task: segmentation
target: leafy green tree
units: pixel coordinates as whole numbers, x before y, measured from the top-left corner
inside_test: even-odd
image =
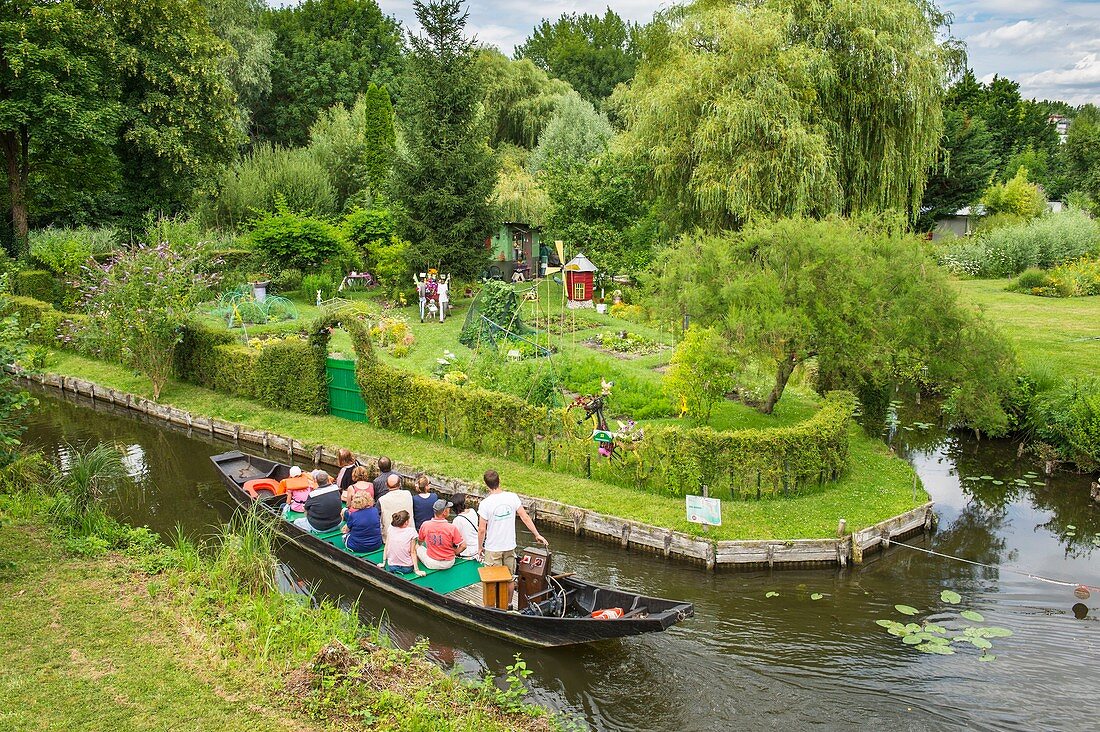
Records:
[[[196,191],[209,192],[220,169],[233,158],[241,139],[238,127],[235,95],[224,70],[224,60],[231,51],[211,30],[204,7],[191,0],[102,0],[103,11],[113,30],[121,92],[122,124],[116,148],[122,167],[124,214],[136,224],[148,210],[160,209],[175,212],[192,203]]]
[[[238,126],[243,134],[247,134],[251,126],[253,112],[262,98],[271,92],[271,65],[275,34],[263,25],[264,13],[267,7],[263,0],[204,0],[209,16],[209,22],[216,35],[230,47],[231,52],[223,57],[224,71],[237,97]]]
[[[300,4],[271,10],[267,15],[267,25],[276,34],[271,69],[272,91],[262,101],[254,114],[257,137],[285,145],[305,145],[310,127],[320,111],[341,103],[348,107],[373,83],[388,84],[399,73],[402,47],[401,28],[395,19],[383,14],[375,0],[306,0]]]
[[[1006,214],[1014,215],[1026,220],[1042,215],[1047,209],[1047,201],[1040,187],[1036,184],[1029,182],[1029,169],[1020,167],[1011,180],[1005,183],[996,183],[986,189],[981,200],[987,215]]]
[[[592,104],[575,94],[567,94],[560,99],[555,114],[539,136],[538,144],[530,156],[529,167],[534,172],[550,169],[568,172],[582,166],[605,151],[613,135],[612,127],[606,116],[596,111]]]
[[[608,7],[603,17],[593,14],[564,14],[556,21],[543,20],[533,31],[526,41],[515,49],[515,58],[528,59],[551,76],[567,82],[584,98],[596,106],[611,94],[617,85],[630,80],[641,57],[640,30],[637,24],[626,22]]]
[[[1085,195],[1094,204],[1094,213],[1100,214],[1100,115],[1079,114],[1070,126],[1064,152],[1069,176],[1075,189]]]
[[[565,241],[570,249],[582,250],[603,272],[615,274],[640,271],[649,265],[656,246],[665,236],[662,218],[646,200],[641,182],[642,173],[617,156],[607,155],[589,165],[569,171],[552,171],[542,176],[549,199],[549,208],[545,217],[544,231],[548,239]]]
[[[571,90],[567,83],[551,78],[528,59],[511,60],[495,49],[482,49],[477,52],[476,66],[484,84],[484,113],[489,126],[490,143],[495,148],[506,143],[530,149],[534,147],[542,130],[552,117],[562,96]]]
[[[982,192],[996,173],[998,161],[993,150],[993,141],[983,120],[956,109],[947,109],[944,114],[944,133],[941,145],[941,157],[932,170],[925,188],[920,217],[917,224],[918,230],[927,231],[932,229],[936,221],[978,201]]]
[[[946,274],[925,257],[921,241],[874,221],[792,219],[754,225],[738,233],[685,236],[664,252],[655,270],[654,293],[664,312],[678,320],[685,313],[702,326],[717,326],[746,362],[757,358],[770,365],[776,375],[770,392],[757,408],[771,414],[796,368],[814,358],[817,365],[817,387],[822,391],[844,387],[858,393],[866,404],[876,402],[890,384],[907,382],[953,395],[958,406],[956,417],[994,434],[1002,434],[1008,425],[1005,405],[1016,370],[1010,346],[959,306]],[[1003,373],[984,388],[976,374]]]
[[[501,168],[492,199],[503,221],[521,222],[536,226],[544,225],[550,205],[550,200],[544,185],[520,163],[515,155],[501,155]]]
[[[341,209],[359,205],[384,193],[387,188],[394,158],[396,141],[392,106],[386,89],[372,84],[364,95],[360,95],[350,109],[341,104],[321,112],[311,129],[309,151],[328,172],[337,196],[337,207]]]
[[[84,159],[109,157],[119,120],[118,90],[106,69],[111,47],[109,31],[101,16],[74,2],[41,3],[30,0],[11,0],[0,11],[0,146],[3,148],[9,207],[16,241],[25,244],[28,231],[28,202],[33,195],[30,187],[43,162],[56,163],[77,152]]]
[[[459,0],[415,0],[414,8],[424,34],[409,38],[413,50],[407,60],[408,72],[402,94],[402,120],[407,153],[398,159],[395,174],[395,196],[400,204],[400,230],[412,244],[412,262],[418,266],[428,264],[448,270],[461,277],[477,274],[485,260],[484,241],[497,220],[489,200],[497,177],[497,167],[479,116],[483,94],[476,72],[472,42],[463,35],[468,16]]]
[[[698,326],[693,324],[675,349],[664,384],[667,391],[681,411],[700,420],[708,425],[714,405],[721,401],[734,384],[735,361],[726,341],[715,328]]]
[[[948,68],[958,55],[953,43],[937,40],[946,20],[929,4],[898,0],[880,3],[777,0],[726,2],[698,0],[693,4],[664,11],[647,34],[647,54],[631,86],[611,101],[628,125],[624,147],[651,169],[651,184],[670,210],[681,209],[683,228],[699,225],[713,229],[740,225],[755,216],[898,210],[914,216],[942,133],[941,107]]]

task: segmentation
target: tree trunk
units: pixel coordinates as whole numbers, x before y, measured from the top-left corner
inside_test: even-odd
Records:
[[[7,130],[0,133],[0,139],[4,152],[14,235],[17,250],[21,250],[25,245],[28,234],[28,219],[26,205],[26,189],[28,174],[29,135],[27,125],[21,125],[19,130]]]
[[[790,357],[778,362],[775,384],[771,392],[759,410],[764,414],[771,414],[776,404],[781,397],[788,381],[798,363],[797,357],[793,353]]]

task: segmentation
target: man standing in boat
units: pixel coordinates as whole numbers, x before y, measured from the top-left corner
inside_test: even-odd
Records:
[[[516,561],[515,550],[517,545],[515,519],[517,515],[537,541],[548,546],[547,540],[539,533],[516,493],[501,490],[499,474],[494,470],[487,470],[484,475],[484,481],[489,493],[479,504],[478,555],[485,566],[506,566],[514,577],[516,570]],[[510,599],[514,587],[514,581],[509,586],[508,595]]]

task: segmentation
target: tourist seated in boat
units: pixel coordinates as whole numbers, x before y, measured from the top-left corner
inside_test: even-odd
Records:
[[[407,574],[414,573],[418,576],[425,576],[426,572],[420,569],[416,548],[418,535],[412,524],[411,516],[408,511],[402,510],[394,514],[389,529],[382,561],[377,565],[392,573],[399,574]]]
[[[365,491],[358,491],[353,494],[347,508],[344,512],[344,525],[343,530],[346,548],[351,551],[359,553],[368,553],[380,549],[383,545],[380,514],[371,494]]]
[[[283,511],[305,512],[304,504],[310,493],[316,486],[312,476],[303,473],[300,467],[294,466],[290,468],[289,477],[281,481],[283,492],[286,498],[286,505]]]
[[[415,528],[418,532],[422,525],[433,518],[434,512],[433,508],[439,497],[431,488],[430,481],[426,475],[422,474],[416,479],[416,494],[412,496],[413,500],[413,519]]]
[[[400,478],[397,474],[391,473],[388,479],[385,492],[380,498],[376,498],[376,502],[379,507],[382,519],[384,541],[389,541],[387,539],[393,516],[400,511],[406,511],[411,517],[413,512],[412,496],[409,491],[400,487]]]
[[[395,475],[392,471],[392,463],[389,457],[385,456],[381,456],[378,460],[379,475],[373,481],[375,490],[374,494],[376,502],[381,500],[381,499],[388,489],[389,481],[390,476]]]
[[[317,533],[331,530],[340,525],[343,506],[340,496],[340,490],[329,475],[323,470],[317,470],[312,474],[317,486],[310,493],[303,505],[306,516],[295,520],[294,524],[301,529]]]
[[[474,557],[477,553],[477,529],[479,520],[475,509],[466,505],[466,494],[460,492],[452,496],[452,512],[454,516],[452,523],[462,535],[466,548],[460,552],[460,556],[467,557]]]
[[[355,494],[362,493],[370,495],[373,502],[374,496],[374,487],[372,483],[369,479],[369,473],[366,467],[360,466],[356,466],[351,473],[352,481],[350,485],[343,491],[342,498],[346,504],[350,505],[351,501]]]
[[[336,476],[335,481],[341,491],[345,491],[354,482],[353,475],[353,470],[357,466],[357,462],[351,452],[345,448],[340,448],[337,453],[337,465],[339,470]]]
[[[433,505],[433,518],[423,523],[418,532],[418,538],[423,544],[417,544],[418,559],[428,568],[438,570],[449,569],[454,565],[456,556],[467,548],[466,542],[457,527],[449,521],[449,511],[453,504],[443,499],[437,499]]]

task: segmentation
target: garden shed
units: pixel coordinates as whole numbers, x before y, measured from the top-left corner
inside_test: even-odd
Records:
[[[510,280],[514,270],[519,269],[527,279],[538,275],[541,250],[540,232],[537,227],[521,222],[503,222],[494,236],[487,238],[485,244],[493,263],[500,268],[503,279]]]
[[[570,307],[592,307],[594,284],[594,275],[597,270],[594,264],[582,254],[578,254],[564,266],[566,291]]]

